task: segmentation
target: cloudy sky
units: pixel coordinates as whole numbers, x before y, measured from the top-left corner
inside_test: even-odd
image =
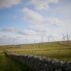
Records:
[[[64,34],[65,37],[67,33],[70,37],[71,35],[71,0],[0,0],[0,45],[5,44],[18,44],[22,43],[20,44],[27,43],[40,42],[55,41],[62,40]]]

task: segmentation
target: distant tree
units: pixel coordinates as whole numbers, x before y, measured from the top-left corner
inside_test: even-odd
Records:
[[[69,34],[66,35],[67,41],[71,40],[70,39],[70,38]]]
[[[63,33],[62,38],[64,42],[66,39],[65,35]]]
[[[70,36],[67,32],[67,34],[63,34],[63,41],[66,41],[64,40],[69,41],[70,40]]]
[[[53,41],[51,40],[55,40],[54,39],[53,35],[49,35],[48,38],[48,42]]]

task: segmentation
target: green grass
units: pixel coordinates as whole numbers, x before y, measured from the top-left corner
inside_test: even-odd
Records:
[[[32,71],[30,68],[23,64],[17,61],[13,60],[11,60],[11,59],[6,57],[2,51],[0,54],[0,71]]]
[[[18,65],[13,61],[8,58],[2,53],[0,53],[0,71],[21,71],[19,65]]]
[[[71,43],[69,42],[52,42],[50,43],[46,43],[34,44],[22,45],[16,46],[12,48],[11,48],[7,51],[12,52],[18,54],[22,54],[20,55],[24,54],[23,55],[25,54],[30,55],[35,55],[40,56],[44,57],[42,56],[48,57],[52,59],[56,58],[57,59],[67,61],[71,61]]]

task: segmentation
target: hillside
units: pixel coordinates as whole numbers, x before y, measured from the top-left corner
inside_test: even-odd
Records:
[[[60,42],[56,42],[42,43],[28,44],[26,44],[16,45],[6,47],[9,49],[7,50],[9,52],[25,55],[23,54],[30,55],[43,56],[48,57],[52,59],[56,58],[60,60],[67,60],[65,61],[71,60],[71,41],[58,41]],[[9,47],[10,47],[11,48],[9,48]]]

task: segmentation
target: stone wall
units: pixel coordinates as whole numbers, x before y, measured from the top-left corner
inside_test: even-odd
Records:
[[[43,57],[44,58],[37,56],[27,55],[23,55],[9,54],[5,53],[6,56],[14,60],[16,60],[22,63],[22,64],[26,64],[28,67],[32,68],[33,71],[71,71],[71,62],[67,62],[55,60],[51,60],[47,58]]]

